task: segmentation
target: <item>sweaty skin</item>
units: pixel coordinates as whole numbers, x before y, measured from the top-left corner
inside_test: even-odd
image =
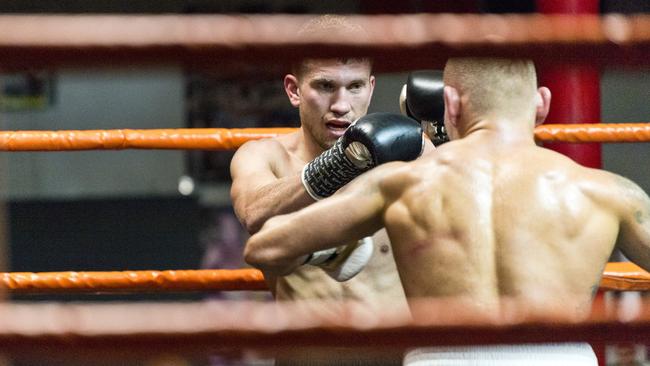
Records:
[[[400,284],[386,231],[379,228],[373,235],[374,247],[372,258],[365,269],[347,282],[335,282],[320,268],[313,266],[301,266],[289,275],[281,276],[265,271],[265,279],[276,300],[313,300],[317,299],[328,300],[360,300],[375,306],[388,302],[398,307],[407,308],[405,296]],[[259,141],[255,144],[247,147],[247,154],[253,154],[256,158],[250,164],[269,164],[271,170],[267,174],[276,183],[272,186],[263,186],[264,180],[257,180],[260,185],[257,204],[266,199],[272,199],[273,195],[284,195],[288,198],[272,208],[278,212],[295,210],[315,202],[304,191],[298,174],[307,162],[299,156],[298,132],[269,140]],[[338,246],[352,241],[348,240],[339,242]],[[235,201],[241,204],[245,202],[243,198]],[[245,169],[255,169],[254,165]],[[260,173],[265,169],[256,169]],[[304,238],[306,242],[313,238]]]
[[[236,214],[249,233],[255,234],[268,219],[276,215],[289,213],[314,203],[303,187],[300,176],[302,168],[326,149],[331,147],[353,121],[366,114],[375,81],[369,63],[364,61],[310,60],[305,67],[306,71],[300,77],[290,74],[285,77],[285,89],[292,104],[300,109],[301,127],[297,132],[275,138],[248,142],[237,151],[231,163],[231,173],[233,180],[231,195]],[[381,306],[388,304],[396,308],[408,309],[398,276],[386,232],[379,227],[373,231],[374,249],[372,257],[368,265],[360,274],[348,281],[341,283],[332,280],[322,269],[309,265],[301,266],[289,275],[279,277],[277,273],[264,271],[266,281],[277,300],[325,299],[330,300],[362,300],[370,305]],[[304,245],[309,246],[314,237],[306,236],[302,239]],[[308,252],[301,251],[299,264],[303,263]],[[352,240],[339,241],[335,246],[344,245]],[[427,143],[425,151],[433,150],[432,143]],[[245,248],[248,253],[255,252],[253,248]],[[288,254],[293,248],[286,248]]]
[[[384,225],[388,231],[402,283],[408,298],[430,297],[463,299],[480,310],[498,312],[505,300],[513,300],[527,307],[528,314],[542,316],[551,308],[566,307],[567,316],[574,318],[586,315],[604,267],[616,243],[628,258],[650,271],[650,199],[637,185],[615,174],[582,167],[560,154],[535,146],[532,136],[528,139],[508,141],[488,126],[483,128],[479,125],[462,139],[442,145],[436,152],[411,163],[389,163],[366,173],[334,196],[293,214],[274,218],[248,242],[246,258],[250,263],[273,263],[264,269],[273,273],[290,273],[296,266],[293,249],[305,253],[330,247],[340,240],[362,237]],[[309,237],[321,238],[305,246],[304,241]]]
[[[582,168],[563,155],[529,145],[503,147],[487,132],[476,134],[444,149],[435,158],[391,174],[381,187],[387,199],[384,215],[389,234],[395,241],[395,255],[408,297],[458,297],[471,299],[475,305],[489,309],[498,306],[501,298],[517,299],[544,312],[545,307],[558,301],[569,301],[568,305],[585,304],[581,312],[589,310],[588,305],[597,286],[604,266],[612,252],[618,232],[619,221],[609,192],[616,179],[604,172]],[[409,268],[429,268],[422,273]]]

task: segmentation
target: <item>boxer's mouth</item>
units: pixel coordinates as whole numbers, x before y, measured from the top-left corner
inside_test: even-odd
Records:
[[[339,131],[344,131],[350,126],[351,122],[342,120],[330,120],[326,123],[326,127],[329,129]]]

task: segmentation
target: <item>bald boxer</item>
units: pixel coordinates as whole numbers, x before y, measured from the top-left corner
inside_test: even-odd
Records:
[[[284,77],[284,87],[291,104],[299,110],[301,126],[297,132],[268,139],[247,142],[236,153],[231,163],[232,188],[231,195],[236,214],[249,233],[255,234],[268,219],[276,215],[289,213],[309,205],[333,193],[348,182],[377,163],[385,162],[386,153],[397,152],[399,156],[395,155],[387,160],[412,158],[413,151],[420,154],[424,140],[426,152],[433,149],[431,142],[422,139],[421,128],[415,123],[399,116],[377,115],[365,117],[375,85],[371,60],[364,58],[343,58],[339,59],[307,59],[295,64],[291,73]],[[325,300],[359,300],[372,307],[389,306],[408,312],[408,308],[385,230],[378,229],[357,241],[340,241],[333,251],[315,251],[290,273],[282,274],[264,271],[266,281],[277,301]],[[286,359],[276,363],[284,365],[331,365],[333,354],[338,357],[337,365],[360,365],[364,357],[355,350],[348,352],[339,349],[322,356],[312,352],[292,360]],[[343,32],[350,36],[364,31],[343,17],[325,15],[308,22],[300,32],[307,35]],[[393,135],[400,140],[385,144],[387,135]],[[401,364],[401,356],[392,361],[387,359],[385,364]],[[368,130],[383,130],[383,135],[363,133]],[[316,311],[335,312],[332,307],[321,307]],[[360,144],[361,139],[367,142],[378,139],[384,142]],[[382,152],[370,158],[371,151]],[[349,127],[354,121],[356,127],[352,132]],[[254,248],[245,248],[248,253],[255,252]],[[411,135],[410,142],[403,138]]]
[[[385,225],[390,238],[399,274],[408,298],[428,297],[462,299],[469,307],[486,314],[499,314],[506,302],[519,304],[533,317],[556,316],[550,311],[562,308],[569,319],[580,319],[587,315],[605,265],[615,247],[646,270],[650,270],[650,200],[647,194],[631,181],[610,172],[582,167],[563,155],[537,146],[534,140],[534,126],[543,121],[549,109],[551,95],[547,88],[537,88],[534,65],[527,60],[479,59],[449,59],[444,72],[445,127],[451,141],[439,146],[436,152],[409,163],[400,162],[383,165],[361,176],[337,194],[295,213],[272,218],[247,244],[246,261],[270,273],[281,275],[293,272],[309,253],[331,247],[342,241],[363,237]],[[566,356],[564,364],[597,364],[593,352],[585,345],[572,345],[566,353],[555,347],[515,347],[514,351],[474,348],[444,352],[439,349],[419,351],[408,356],[406,362],[415,365],[511,365],[500,356],[510,354],[522,364],[558,364],[558,357],[545,357],[551,353]]]

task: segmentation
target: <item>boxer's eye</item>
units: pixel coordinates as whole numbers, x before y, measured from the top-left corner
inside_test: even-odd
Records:
[[[359,92],[364,86],[364,84],[360,82],[355,83],[351,84],[348,88],[351,92]]]
[[[329,92],[333,91],[335,88],[334,84],[328,81],[320,81],[315,84],[315,88],[320,91]]]

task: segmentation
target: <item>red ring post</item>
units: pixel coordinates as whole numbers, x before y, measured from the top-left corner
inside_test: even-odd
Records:
[[[552,95],[552,100],[550,112],[547,118],[547,122],[560,121],[567,124],[586,123],[600,123],[600,70],[594,65],[584,64],[577,64],[545,66],[540,69],[540,84],[550,88]],[[602,168],[601,145],[596,143],[583,144],[561,143],[547,143],[543,146],[568,156],[578,163],[591,168]],[[536,0],[537,11],[543,14],[596,14],[600,13],[599,0]],[[606,365],[605,344],[591,343],[597,355],[599,365]],[[595,303],[603,301],[603,293],[599,293]]]
[[[597,67],[587,64],[570,64],[568,65],[547,65],[540,68],[540,84],[549,87],[553,95],[550,112],[546,122],[571,124],[578,123],[595,123],[600,122],[600,71]],[[543,146],[566,155],[584,166],[595,168],[602,168],[601,149],[600,144],[594,143],[584,144],[562,143],[548,143]],[[599,0],[537,0],[537,7],[539,12],[545,14],[593,14],[599,12]]]

